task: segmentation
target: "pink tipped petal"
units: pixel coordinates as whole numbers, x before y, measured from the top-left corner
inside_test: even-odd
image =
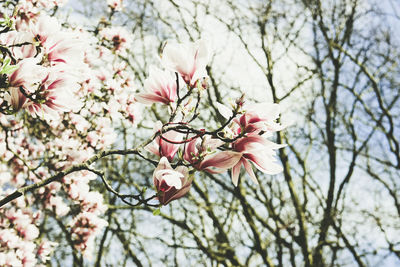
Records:
[[[240,138],[239,140],[235,142],[235,150],[241,152],[245,152],[257,150],[262,150],[264,146],[268,144],[267,140],[261,136],[257,134],[255,135],[251,135],[247,137]]]
[[[246,170],[246,171],[250,176],[253,181],[257,184],[258,184],[258,181],[255,175],[251,165],[247,160],[243,160],[243,164]]]
[[[159,150],[158,146],[156,146],[152,143],[144,147],[144,149],[151,153],[155,155],[160,156],[159,154]]]
[[[257,156],[253,154],[246,154],[245,157],[250,160],[255,164],[256,168],[260,170],[262,172],[267,174],[274,175],[279,173],[283,170],[281,166],[275,163],[276,160],[271,156],[266,155],[266,154],[257,155]]]
[[[173,170],[171,166],[166,157],[162,157],[157,167],[153,173],[153,181],[158,193],[158,197],[157,197],[162,205],[166,205],[171,201],[179,198],[185,195],[189,190],[191,186],[192,181],[192,177],[189,177],[188,169],[184,166],[180,166]]]
[[[152,94],[142,93],[140,93],[135,96],[136,101],[140,103],[149,105],[155,103],[160,102],[158,103],[168,104],[169,102],[164,98],[163,97]]]
[[[169,162],[166,157],[162,157],[160,160],[160,161],[156,169],[154,170],[156,171],[164,169],[167,169],[172,170],[172,168]]]
[[[172,196],[163,203],[163,205],[166,205],[172,201],[176,199],[178,199],[182,197],[188,193],[191,187],[191,185],[187,185],[189,186],[183,188],[176,193],[176,194]]]
[[[223,145],[224,144],[226,143],[221,140],[217,139],[208,139],[205,143],[208,149],[213,150],[214,150]]]
[[[235,186],[239,185],[238,184],[238,181],[241,167],[242,163],[243,160],[240,160],[232,169],[232,174],[231,172],[232,177],[232,181]]]
[[[200,169],[211,167],[213,167],[221,169],[226,169],[224,170],[234,167],[240,159],[242,155],[242,154],[237,152],[231,151],[224,151],[213,155],[209,155],[205,157],[205,158],[200,165]]]
[[[196,156],[196,145],[197,139],[195,139],[186,144],[184,156],[184,159],[189,162],[192,162],[192,159],[195,154]]]

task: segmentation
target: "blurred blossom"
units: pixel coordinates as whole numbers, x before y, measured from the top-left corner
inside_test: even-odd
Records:
[[[144,85],[145,93],[140,93],[135,96],[136,100],[141,103],[145,104],[160,103],[167,105],[175,101],[177,97],[178,83],[179,83],[180,88],[183,82],[177,82],[177,79],[173,73],[169,71],[163,71],[155,67],[151,67],[149,73],[149,77],[145,80]]]
[[[54,248],[58,245],[58,243],[49,241],[47,240],[43,240],[40,244],[38,248],[37,253],[42,261],[45,262],[50,259],[49,255],[53,252]]]
[[[105,28],[100,31],[100,35],[106,40],[110,42],[113,46],[113,49],[117,52],[123,52],[131,46],[132,42],[132,38],[131,34],[123,27],[117,26],[115,27]]]
[[[195,85],[197,81],[203,78],[208,77],[206,69],[209,59],[209,54],[206,42],[204,40],[200,40],[195,43],[173,44],[167,43],[163,51],[161,61],[166,68],[179,73],[185,82],[191,86]]]

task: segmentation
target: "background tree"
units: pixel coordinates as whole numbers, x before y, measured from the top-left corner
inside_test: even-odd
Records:
[[[72,24],[84,24],[100,41],[100,46],[116,49],[103,30],[121,24],[132,41],[125,53],[114,53],[118,61],[125,62],[127,76],[133,80],[127,87],[139,93],[148,74],[149,66],[157,62],[156,53],[162,52],[166,42],[205,39],[214,50],[211,62],[207,67],[209,88],[203,94],[206,103],[199,106],[194,125],[214,129],[225,120],[216,103],[233,102],[244,93],[255,102],[267,101],[281,104],[282,111],[281,122],[289,126],[273,136],[275,142],[287,144],[279,153],[279,161],[283,168],[283,174],[273,176],[256,173],[260,185],[254,184],[246,173],[242,173],[238,186],[233,185],[228,174],[197,173],[190,194],[161,208],[159,216],[153,216],[154,208],[148,205],[128,205],[104,186],[104,179],[119,193],[138,196],[139,203],[151,195],[153,165],[143,163],[139,155],[112,156],[98,161],[96,168],[103,179],[90,180],[90,189],[101,193],[108,208],[102,218],[108,223],[97,236],[91,259],[84,259],[70,236],[67,220],[57,216],[56,212],[46,212],[47,220],[42,223],[41,234],[61,244],[52,256],[51,264],[62,266],[73,261],[75,265],[115,266],[180,266],[394,266],[400,262],[400,214],[398,177],[400,169],[398,67],[399,42],[395,30],[399,23],[398,5],[395,1],[353,0],[318,1],[227,1],[141,1],[125,1],[121,10],[90,1],[70,2],[68,7],[57,10],[57,15]],[[114,143],[115,148],[126,149],[137,146],[151,131],[153,121],[167,119],[165,110],[160,110],[154,106],[140,110],[142,119],[137,119],[137,127],[127,123],[113,125],[118,137]],[[102,89],[110,88],[110,84],[101,84]]]

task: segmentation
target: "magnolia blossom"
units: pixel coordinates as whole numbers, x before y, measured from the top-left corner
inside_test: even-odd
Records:
[[[247,136],[239,139],[233,143],[233,149],[236,151],[241,153],[241,158],[237,163],[232,169],[232,181],[236,187],[237,185],[241,167],[243,165],[246,171],[250,176],[253,181],[258,184],[258,182],[251,165],[250,162],[254,164],[257,169],[264,173],[273,175],[282,172],[282,167],[276,163],[275,154],[275,150],[284,147],[285,145],[276,144],[272,142],[257,134]]]
[[[215,153],[216,148],[223,144],[223,142],[219,140],[215,139],[205,138],[199,143],[200,138],[196,138],[198,139],[193,140],[186,144],[184,155],[184,159],[189,162],[192,166],[198,170],[204,170],[211,173],[219,173],[233,167],[239,161],[243,154],[233,151],[223,151]]]
[[[14,229],[2,229],[4,230],[0,230],[0,244],[3,246],[7,246],[12,249],[15,248],[17,248],[20,243],[22,242],[21,238],[17,235]]]
[[[172,142],[178,142],[183,139],[182,138],[182,134],[172,130],[162,134],[162,137],[158,136],[155,138],[153,142],[145,147],[146,150],[160,157],[166,157],[171,162],[178,150],[180,145],[179,144],[175,144]],[[161,131],[162,127],[162,123],[159,121],[157,121],[154,128],[155,132]]]
[[[258,104],[254,104],[248,107],[245,106],[246,112],[239,118],[235,118],[234,120],[240,127],[240,131],[244,131],[246,133],[258,133],[262,131],[269,131],[269,132],[282,130],[283,128],[280,124],[274,121],[279,117],[280,112],[280,108],[279,104],[267,103],[260,103]]]
[[[161,62],[167,68],[179,73],[182,77],[185,82],[191,86],[195,85],[198,80],[202,78],[208,77],[206,69],[206,65],[208,64],[209,57],[206,43],[204,40],[200,40],[196,43],[178,44],[172,44],[168,43],[163,50]]]
[[[23,266],[22,263],[22,262],[17,256],[15,251],[10,251],[6,253],[0,253],[0,266]]]
[[[166,205],[173,200],[183,197],[190,189],[192,180],[189,176],[188,169],[183,166],[179,166],[174,171],[166,157],[162,157],[157,167],[153,173],[153,181],[158,193],[158,199],[162,205]]]
[[[107,221],[98,217],[96,214],[89,212],[82,212],[72,219],[68,225],[71,229],[71,235],[75,248],[82,251],[87,258],[91,258],[92,253],[91,249],[93,246],[94,238],[104,227],[108,225]]]
[[[22,108],[26,109],[33,115],[41,116],[45,114],[51,118],[55,118],[59,111],[69,111],[79,106],[80,102],[73,96],[73,91],[78,85],[73,78],[65,73],[52,68],[51,71],[38,65],[32,64],[33,60],[26,63],[23,61],[20,68],[15,71],[9,78],[10,82],[9,95],[5,98],[13,107],[17,111]],[[27,67],[32,67],[31,71]],[[26,97],[30,94],[30,98]]]
[[[141,103],[145,104],[160,103],[168,105],[170,103],[175,101],[177,97],[177,90],[179,90],[178,83],[180,88],[183,83],[178,81],[174,74],[168,71],[163,71],[157,68],[151,67],[149,73],[149,77],[145,80],[144,84],[144,88],[147,93],[140,93],[135,96],[136,100]]]
[[[28,93],[32,93],[36,91],[44,78],[46,77],[47,71],[43,66],[37,65],[38,61],[34,58],[28,58],[20,61],[17,66],[19,68],[13,72],[9,77],[9,87],[11,88],[15,87],[16,88],[20,88],[24,89]]]
[[[55,211],[56,215],[61,217],[62,216],[67,215],[70,210],[70,209],[60,196],[51,196],[47,208],[48,208]]]
[[[261,132],[273,132],[282,130],[284,127],[280,124],[275,121],[279,116],[280,112],[280,108],[279,104],[271,103],[264,102],[264,103],[251,104],[251,105],[248,104],[243,107],[244,113],[239,117],[234,118],[233,120],[236,124],[235,130],[234,134],[237,135],[243,132],[246,133],[252,133],[257,134]],[[220,103],[216,103],[216,105],[220,114],[228,120],[233,114],[231,109]]]
[[[39,13],[39,12],[41,8],[46,9],[51,9],[57,6],[61,7],[69,0],[34,0],[36,1],[28,0],[20,0],[19,2],[18,0],[19,10],[20,12],[35,13]]]
[[[54,248],[58,245],[58,243],[49,241],[47,240],[43,240],[39,246],[37,252],[38,255],[43,262],[50,260],[50,259],[49,255],[53,252]]]
[[[65,73],[53,70],[43,79],[40,87],[36,92],[37,97],[37,101],[28,101],[24,106],[31,114],[40,116],[44,113],[49,115],[53,118],[57,116],[58,111],[69,111],[81,105],[80,104],[79,100],[74,96],[73,91],[77,86],[77,84],[73,78]]]
[[[81,204],[82,210],[98,215],[102,214],[107,210],[107,206],[103,203],[103,196],[101,193],[97,192],[88,192],[84,197]]]
[[[105,28],[100,31],[100,35],[106,40],[112,42],[115,51],[120,52],[124,51],[125,50],[130,46],[132,42],[132,38],[130,33],[123,27],[111,27],[109,28]]]

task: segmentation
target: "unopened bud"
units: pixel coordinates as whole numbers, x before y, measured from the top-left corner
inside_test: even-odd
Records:
[[[243,93],[240,98],[238,98],[235,102],[236,104],[239,108],[242,107],[245,101],[244,100],[245,94]]]

